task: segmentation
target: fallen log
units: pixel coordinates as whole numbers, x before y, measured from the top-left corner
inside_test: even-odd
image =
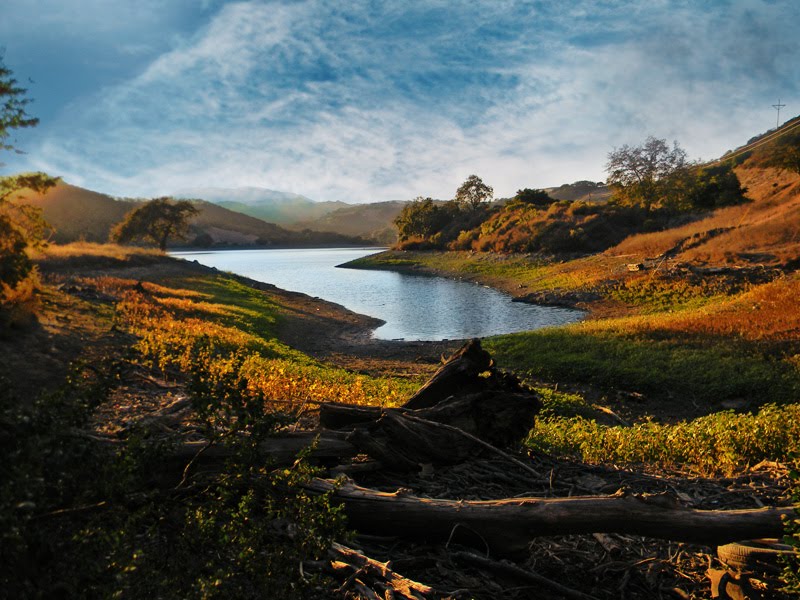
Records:
[[[332,430],[351,430],[376,423],[385,414],[410,415],[430,421],[451,425],[495,445],[502,446],[518,441],[526,435],[533,426],[541,404],[537,394],[531,391],[517,392],[488,390],[465,395],[451,396],[430,407],[419,409],[369,407],[339,403],[320,403],[319,423],[322,428]]]
[[[533,537],[574,534],[609,533],[631,534],[714,546],[736,540],[782,536],[782,517],[795,514],[792,507],[733,510],[701,510],[686,508],[663,496],[576,497],[555,499],[518,498],[489,501],[466,501],[418,498],[401,490],[395,493],[380,492],[347,483],[339,485],[327,480],[315,479],[306,487],[313,492],[332,492],[334,498],[344,504],[349,524],[364,533],[400,536],[406,539],[461,543],[500,555],[515,554],[526,550]]]

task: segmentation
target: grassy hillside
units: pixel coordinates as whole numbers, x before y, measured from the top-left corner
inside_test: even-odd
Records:
[[[292,225],[292,229],[311,229],[367,238],[382,244],[393,244],[396,240],[397,236],[393,221],[406,203],[405,201],[390,201],[386,202],[345,206],[316,219],[310,219],[298,222]]]
[[[583,180],[568,184],[564,184],[558,187],[546,188],[545,190],[553,199],[562,200],[592,202],[605,202],[611,197],[611,190],[605,183]]]
[[[22,192],[21,199],[25,202],[41,208],[45,219],[53,228],[53,242],[64,243],[79,240],[94,242],[106,242],[112,226],[118,222],[136,205],[132,202],[116,200],[104,194],[74,186],[61,181],[44,196],[31,192]]]
[[[785,125],[778,131],[758,136],[747,145],[731,154],[731,159],[739,163],[734,171],[747,191],[748,203],[719,209],[682,226],[663,231],[632,236],[607,252],[613,255],[631,255],[639,259],[667,255],[676,261],[699,263],[712,266],[765,264],[769,265],[797,265],[800,260],[800,173],[770,166],[790,148],[800,148],[800,116]]]
[[[57,243],[67,243],[80,240],[95,242],[105,242],[112,227],[137,205],[135,200],[122,200],[65,183],[61,182],[45,195],[28,192],[21,193],[20,200],[41,208],[45,219],[53,228],[53,241]],[[196,242],[205,245],[230,245],[287,246],[357,244],[363,241],[328,232],[320,233],[309,231],[302,232],[290,231],[279,226],[205,201],[196,201],[200,213],[191,220],[188,243]]]

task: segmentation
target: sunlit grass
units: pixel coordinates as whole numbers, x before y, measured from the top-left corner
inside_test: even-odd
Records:
[[[788,460],[800,444],[800,404],[781,406],[768,404],[755,414],[738,414],[726,411],[674,424],[663,424],[647,421],[629,427],[600,425],[595,421],[581,416],[569,417],[550,416],[540,420],[525,442],[528,447],[558,456],[574,458],[589,463],[599,463],[627,466],[646,464],[653,466],[676,468],[704,475],[730,474],[766,459],[781,461]]]
[[[133,256],[159,256],[164,255],[159,250],[151,248],[144,248],[107,243],[102,244],[87,242],[74,242],[67,244],[51,244],[42,250],[35,253],[34,258],[49,259],[60,259],[82,257],[105,257],[126,260]]]
[[[206,389],[219,389],[220,395],[229,394],[232,389],[267,408],[297,407],[309,403],[332,401],[389,406],[398,404],[413,391],[414,384],[389,378],[374,378],[327,366],[288,346],[275,336],[275,327],[281,318],[281,307],[264,294],[224,276],[180,280],[175,286],[143,284],[138,287],[133,281],[105,278],[99,282],[102,288],[122,297],[117,306],[117,323],[137,336],[136,349],[152,364],[165,371],[175,369],[187,373]]]

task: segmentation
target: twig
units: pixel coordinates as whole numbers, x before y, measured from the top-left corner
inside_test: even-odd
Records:
[[[543,475],[521,461],[504,452],[491,444],[457,427],[451,425],[428,420],[423,418],[411,415],[405,412],[403,417],[422,424],[435,427],[440,427],[463,436],[511,462],[537,478],[542,479]]]
[[[204,446],[198,450],[192,458],[187,464],[183,471],[181,481],[176,485],[174,489],[176,490],[182,487],[186,482],[188,478],[191,467],[193,466],[202,454],[212,446],[214,445],[214,440],[212,439]]]
[[[34,516],[33,519],[43,519],[62,516],[81,512],[85,512],[101,508],[105,508],[109,506],[108,501],[102,501],[92,504],[69,508],[58,509],[50,512]]]

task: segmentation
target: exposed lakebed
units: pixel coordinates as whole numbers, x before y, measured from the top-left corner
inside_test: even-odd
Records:
[[[578,310],[513,302],[508,295],[478,284],[439,277],[419,276],[383,271],[337,268],[342,264],[381,251],[383,248],[357,248],[327,249],[288,249],[175,252],[175,256],[234,273],[284,289],[303,293],[342,305],[353,311],[383,320],[385,324],[373,331],[377,339],[434,340],[482,337],[564,324],[579,320],[584,313]]]

